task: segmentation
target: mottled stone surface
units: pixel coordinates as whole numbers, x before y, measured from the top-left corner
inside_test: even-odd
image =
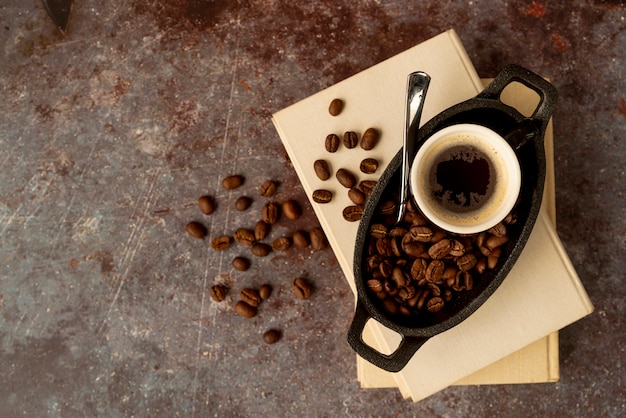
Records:
[[[65,37],[56,30],[39,0],[4,0],[0,6],[0,408],[0,416],[271,416],[624,416],[625,408],[623,258],[625,245],[624,174],[626,123],[626,8],[622,1],[390,1],[213,1],[205,0],[76,2]],[[555,118],[558,232],[595,306],[595,313],[561,331],[561,379],[558,383],[449,388],[415,405],[392,389],[361,390],[356,379],[355,355],[344,341],[354,300],[331,250],[292,249],[259,259],[238,243],[221,253],[211,250],[209,240],[240,227],[253,227],[266,200],[256,190],[266,178],[280,182],[274,201],[297,199],[305,210],[299,220],[280,219],[271,232],[273,238],[318,225],[270,119],[271,113],[450,28],[456,29],[481,77],[492,77],[507,63],[518,63],[552,79],[562,95]],[[256,287],[269,282],[275,290],[252,320],[236,316],[233,308],[242,287]],[[290,282],[302,275],[316,287],[309,301],[294,298]],[[185,235],[185,224],[193,219],[205,223],[210,235],[203,241]],[[212,216],[201,215],[195,200],[204,193],[214,196],[218,205]],[[221,188],[221,178],[232,173],[246,176],[244,185],[230,192]],[[211,301],[208,289],[217,282],[231,288],[224,303]],[[253,266],[246,272],[235,271],[230,263],[237,254],[250,257]],[[263,344],[262,333],[271,327],[282,330],[282,339],[274,345]],[[255,199],[249,211],[234,211],[234,200],[244,194]]]

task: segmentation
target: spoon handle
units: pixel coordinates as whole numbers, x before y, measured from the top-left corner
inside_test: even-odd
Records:
[[[431,78],[428,74],[419,71],[409,74],[407,81],[405,116],[405,126],[403,140],[403,148],[402,173],[400,196],[400,201],[397,222],[401,222],[404,217],[407,203],[410,198],[410,191],[409,187],[410,179],[409,177],[411,162],[415,156],[415,135],[419,127],[421,115],[423,108],[425,98]]]

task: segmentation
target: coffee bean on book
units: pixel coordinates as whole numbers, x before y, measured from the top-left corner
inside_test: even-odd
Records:
[[[332,192],[328,190],[322,189],[318,189],[313,192],[312,197],[314,201],[314,202],[322,204],[327,203],[329,203],[332,199]]]
[[[348,170],[344,168],[340,168],[337,172],[336,174],[336,178],[342,186],[346,187],[347,188],[351,188],[355,186],[356,182],[357,181],[355,176]]]
[[[360,171],[366,174],[372,174],[376,172],[378,168],[378,160],[377,160],[373,158],[366,158],[361,161],[360,166]]]
[[[325,148],[329,153],[333,153],[337,152],[338,149],[340,144],[340,140],[339,136],[333,133],[329,134],[328,134],[325,140]]]
[[[377,145],[380,135],[377,129],[373,128],[369,128],[363,133],[360,145],[362,149],[367,150],[371,150]]]
[[[352,131],[346,131],[343,136],[343,144],[346,148],[351,149],[355,148],[357,146],[358,142],[358,136],[356,132]]]
[[[342,111],[344,106],[344,102],[340,99],[336,98],[330,102],[328,112],[333,116],[338,116]]]
[[[325,181],[329,179],[331,175],[331,173],[329,165],[327,161],[325,160],[319,159],[314,162],[314,170],[317,176],[320,180]]]

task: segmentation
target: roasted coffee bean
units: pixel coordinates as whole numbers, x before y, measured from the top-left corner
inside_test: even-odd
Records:
[[[302,278],[298,278],[294,280],[292,288],[296,296],[300,299],[307,300],[311,295],[312,289],[309,283],[304,279]]]
[[[413,240],[421,242],[430,242],[433,235],[433,231],[431,228],[424,226],[412,226],[410,229],[410,234]]]
[[[296,247],[303,248],[307,247],[310,243],[310,239],[309,234],[304,231],[300,230],[296,230],[298,231],[295,231],[292,237],[293,242]]]
[[[458,267],[461,271],[466,272],[473,268],[476,265],[477,261],[476,257],[474,254],[468,253],[456,259],[456,263]]]
[[[339,115],[342,111],[344,106],[344,102],[340,99],[339,98],[335,98],[330,102],[328,112],[329,110],[330,115],[335,116]]]
[[[370,150],[374,148],[378,142],[380,135],[377,129],[373,128],[368,128],[363,134],[361,140],[360,145],[362,149],[366,150]]]
[[[412,225],[413,226],[425,226],[429,224],[428,220],[421,214],[416,212],[406,212],[405,214],[404,221]]]
[[[366,195],[369,196],[373,191],[375,187],[377,182],[373,180],[364,180],[358,183],[358,189]]]
[[[273,202],[266,202],[262,209],[262,220],[271,225],[275,224],[278,220],[280,216],[280,209],[279,205]]]
[[[372,224],[370,228],[370,235],[375,238],[383,238],[387,236],[387,226],[384,226],[386,225],[379,223],[375,223],[377,224]]]
[[[222,181],[222,187],[227,190],[231,190],[237,188],[243,184],[244,182],[244,177],[240,175],[234,175],[226,177]]]
[[[481,257],[477,262],[475,269],[477,273],[482,274],[486,271],[487,267],[487,257]]]
[[[401,246],[402,249],[407,256],[412,259],[419,257],[427,251],[425,245],[421,242],[413,240],[410,233],[409,235],[408,233],[402,237]]]
[[[342,168],[337,171],[336,175],[336,179],[338,180],[341,185],[349,189],[355,186],[357,181],[355,176],[348,170],[344,168]]]
[[[195,238],[197,238],[201,239],[205,237],[207,233],[207,230],[205,226],[200,223],[195,221],[190,221],[186,226],[186,230],[189,235]]]
[[[262,300],[267,300],[270,296],[272,292],[272,287],[268,284],[263,284],[259,289],[259,296],[260,296]]]
[[[371,279],[367,281],[367,288],[371,291],[375,293],[378,293],[383,291],[383,285],[381,281],[377,279]]]
[[[402,238],[407,234],[408,234],[408,230],[406,228],[395,226],[389,231],[389,235],[393,237],[397,237]]]
[[[288,219],[293,220],[297,220],[301,216],[302,212],[301,208],[299,204],[296,200],[291,199],[282,203],[282,212]]]
[[[255,225],[254,232],[254,237],[256,241],[261,241],[265,239],[269,234],[271,230],[271,225],[263,220],[259,220]]]
[[[257,315],[257,308],[252,306],[245,302],[241,300],[236,303],[235,308],[236,313],[245,318],[251,318]]]
[[[508,225],[512,225],[517,223],[517,214],[513,212],[512,212],[508,214],[503,221],[504,223]]]
[[[245,228],[239,228],[234,231],[233,236],[234,240],[238,243],[245,246],[251,246],[256,242],[255,237],[252,231]]]
[[[355,148],[357,146],[358,142],[358,136],[356,132],[352,131],[346,131],[343,136],[343,144],[346,148],[351,149]]]
[[[489,229],[487,232],[497,237],[502,237],[506,235],[507,233],[506,225],[502,222],[501,222]]]
[[[258,257],[264,257],[271,253],[272,249],[273,248],[269,245],[264,243],[258,242],[256,242],[252,247],[251,251],[253,255],[257,256]]]
[[[275,329],[271,329],[266,331],[263,335],[263,341],[267,344],[269,345],[274,344],[280,340],[281,336],[281,332]]]
[[[332,192],[328,190],[324,189],[318,189],[313,192],[312,197],[313,201],[320,204],[329,203],[332,199]]]
[[[421,281],[425,277],[428,265],[427,261],[423,259],[419,258],[413,262],[410,273],[414,281]]]
[[[234,268],[239,271],[246,271],[248,270],[250,266],[250,262],[247,258],[239,256],[233,259],[231,265],[232,263],[233,269]]]
[[[391,262],[388,258],[384,258],[380,263],[378,266],[378,272],[379,270],[381,276],[385,278],[389,278],[391,275],[393,271],[393,266]]]
[[[261,302],[261,298],[257,290],[252,288],[243,288],[240,293],[240,297],[242,301],[246,302],[249,306],[257,307]]]
[[[275,193],[277,186],[276,182],[275,182],[271,180],[267,180],[259,186],[259,194],[264,197],[270,197]]]
[[[321,250],[327,248],[328,242],[323,230],[319,227],[314,227],[310,232],[309,236],[311,245],[313,249],[317,250]]]
[[[444,263],[440,260],[432,260],[428,265],[425,273],[425,277],[428,282],[435,283],[440,283],[445,269]]]
[[[397,267],[394,267],[391,274],[391,278],[398,288],[402,288],[406,286],[410,280],[409,280],[405,277],[404,273],[400,267],[396,266]]]
[[[214,238],[211,243],[212,248],[217,251],[222,251],[227,249],[231,247],[232,242],[232,238],[229,236],[225,235]]]
[[[491,235],[485,242],[485,247],[486,247],[492,250],[498,247],[499,247],[508,241],[508,236],[499,236]]]
[[[444,302],[442,298],[440,297],[434,297],[430,299],[429,299],[426,305],[428,311],[432,313],[434,313],[440,311],[444,306]]]
[[[338,149],[340,144],[340,140],[339,136],[333,133],[328,135],[327,136],[325,140],[325,149],[330,153],[335,153]]]
[[[383,215],[391,215],[395,214],[396,210],[397,207],[395,202],[390,200],[382,203],[379,207],[379,212]]]
[[[209,215],[213,213],[215,209],[215,205],[212,197],[208,196],[203,196],[198,199],[198,205],[202,213],[206,215]]]
[[[330,167],[327,161],[322,159],[319,159],[314,162],[314,166],[313,167],[315,172],[317,176],[320,180],[325,181],[329,179],[331,175],[331,172]]]
[[[459,241],[455,239],[450,239],[450,250],[449,254],[454,257],[458,257],[463,255],[465,252],[465,245]]]
[[[358,189],[353,187],[349,189],[348,194],[349,199],[355,204],[358,205],[364,205],[366,201],[366,195]]]
[[[226,293],[227,291],[225,286],[220,284],[217,284],[212,286],[209,292],[210,296],[214,301],[219,302],[223,301],[225,299]]]
[[[448,255],[451,251],[452,247],[450,239],[443,239],[433,244],[428,250],[428,253],[431,258],[436,259],[441,259]]]
[[[364,206],[360,205],[352,205],[344,208],[343,212],[343,216],[346,221],[353,222],[359,221],[361,219],[364,212]]]
[[[237,197],[235,204],[235,209],[238,211],[244,211],[248,209],[251,205],[252,203],[252,199],[246,196],[242,196],[238,198]]]
[[[278,238],[273,241],[271,245],[273,250],[276,251],[284,251],[290,248],[291,244],[291,240],[287,237],[282,236]]]
[[[360,166],[360,171],[366,174],[372,174],[376,172],[378,168],[378,160],[377,160],[373,158],[366,158],[361,161]]]

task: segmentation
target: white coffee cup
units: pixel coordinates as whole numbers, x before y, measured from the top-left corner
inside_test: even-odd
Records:
[[[521,172],[519,162],[514,151],[504,138],[492,130],[483,126],[474,124],[457,124],[445,128],[434,133],[419,149],[412,163],[410,175],[411,191],[419,208],[428,219],[441,228],[449,232],[465,234],[481,232],[490,228],[502,220],[511,212],[519,195],[521,183]]]

